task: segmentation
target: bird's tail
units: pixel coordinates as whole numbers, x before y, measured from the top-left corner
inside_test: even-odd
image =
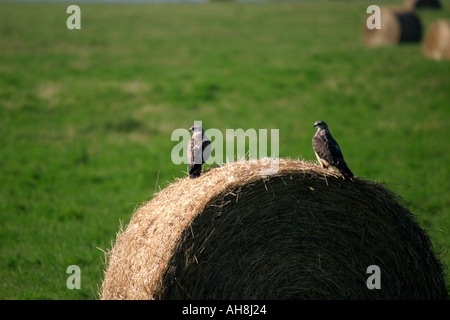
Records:
[[[190,178],[196,178],[200,176],[201,175],[202,165],[198,164],[194,164],[190,169],[189,176],[190,174]]]
[[[352,172],[347,166],[343,166],[338,168],[340,172],[344,177],[344,179],[348,179],[352,180],[354,178],[354,174]]]

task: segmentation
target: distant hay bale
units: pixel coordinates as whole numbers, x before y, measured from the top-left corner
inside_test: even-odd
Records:
[[[412,214],[398,203],[397,196],[379,184],[361,179],[353,181],[343,180],[336,171],[321,168],[312,163],[280,158],[278,173],[271,175],[260,175],[264,164],[245,161],[227,164],[210,170],[197,179],[183,178],[169,185],[134,213],[126,230],[118,233],[115,244],[108,255],[107,268],[101,291],[101,299],[447,299],[442,267],[432,250],[430,240],[416,222]],[[377,265],[381,271],[381,289],[367,289],[367,267]]]
[[[429,8],[438,9],[442,8],[441,2],[438,0],[405,0],[404,4],[406,8],[411,9]]]
[[[381,18],[381,29],[368,29],[366,25],[366,20],[364,20],[363,33],[365,43],[370,46],[378,46],[394,44],[406,42],[420,42],[422,35],[422,25],[418,16],[412,11],[401,9],[381,8],[380,12]]]
[[[442,20],[438,20],[431,25],[427,34],[424,41],[423,47],[424,55],[435,60],[450,59],[450,21]]]

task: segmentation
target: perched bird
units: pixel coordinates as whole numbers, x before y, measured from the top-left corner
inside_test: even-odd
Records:
[[[330,166],[336,167],[340,172],[343,175],[344,179],[352,179],[354,175],[347,165],[344,159],[343,155],[339,146],[335,139],[332,136],[328,128],[327,124],[323,121],[316,121],[313,127],[317,127],[317,131],[314,136],[312,140],[312,145],[316,156],[318,160],[322,167],[327,168]]]
[[[194,125],[188,130],[192,133],[192,137],[190,140],[188,148],[188,154],[189,172],[190,178],[196,178],[200,176],[202,170],[202,166],[209,157],[211,153],[211,142],[209,138],[205,134],[203,128],[199,125]]]

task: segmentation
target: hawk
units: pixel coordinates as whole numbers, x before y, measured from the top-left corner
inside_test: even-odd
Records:
[[[315,122],[313,127],[317,127],[317,131],[312,140],[312,145],[316,156],[318,160],[322,167],[327,168],[331,166],[336,167],[345,179],[352,179],[354,176],[352,172],[348,167],[345,161],[341,150],[338,144],[331,134],[326,123],[322,121]]]
[[[200,176],[202,170],[202,166],[209,157],[211,153],[211,142],[209,138],[205,134],[203,128],[199,125],[194,125],[188,130],[192,133],[192,137],[190,140],[188,148],[188,154],[189,172],[190,178],[196,178]]]

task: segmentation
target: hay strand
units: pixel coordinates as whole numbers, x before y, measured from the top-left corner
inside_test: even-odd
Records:
[[[262,175],[261,170],[265,165],[243,161],[227,164],[207,171],[198,179],[183,178],[169,185],[134,213],[126,230],[118,233],[116,242],[108,257],[108,265],[102,287],[102,299],[444,299],[447,295],[444,284],[442,267],[432,250],[430,240],[416,222],[412,214],[398,203],[397,196],[379,184],[361,179],[352,182],[343,180],[337,172],[330,169],[323,169],[312,163],[280,158],[278,173],[271,175]],[[378,265],[382,271],[381,290],[369,290],[365,284],[369,275],[365,272],[370,265]]]

